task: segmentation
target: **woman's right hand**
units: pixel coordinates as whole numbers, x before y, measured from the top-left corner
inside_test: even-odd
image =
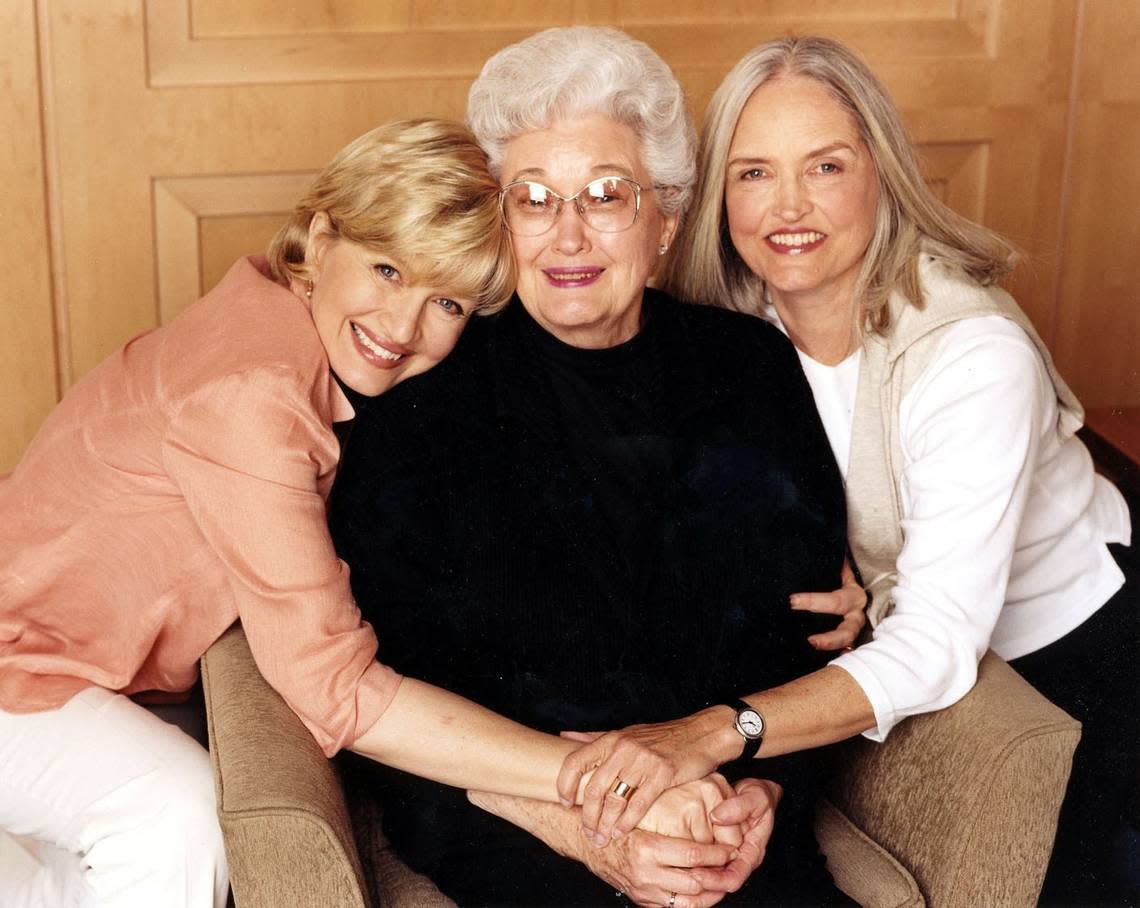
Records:
[[[702,872],[711,873],[710,879],[719,883],[739,859],[739,851],[744,845],[745,823],[714,822],[709,815],[717,806],[738,795],[722,776],[715,774],[668,789],[658,798],[633,832],[613,841],[605,848],[586,847],[583,857],[590,870],[616,887],[637,905],[657,906],[671,904],[676,908],[709,908],[722,900],[728,891],[726,886],[708,887],[699,879]]]
[[[608,733],[562,732],[563,738],[583,742],[583,746],[565,758],[557,779],[558,794],[564,805],[574,804],[580,791],[583,827],[599,846],[632,830],[664,791],[674,786],[705,777],[723,763],[739,755],[739,736],[732,732],[725,707],[712,707],[682,718],[662,723],[636,725]],[[735,746],[735,752],[712,753],[723,729],[730,730],[728,748]],[[614,788],[620,781],[630,788],[620,795]]]

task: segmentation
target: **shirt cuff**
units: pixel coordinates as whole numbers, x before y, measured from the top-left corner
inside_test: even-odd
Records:
[[[356,694],[357,720],[350,741],[342,742],[341,747],[349,748],[378,721],[392,701],[404,677],[379,661],[373,660],[361,678]],[[325,753],[331,757],[339,748],[334,748],[333,753]]]
[[[838,667],[849,673],[860,687],[871,704],[875,716],[876,726],[861,733],[866,737],[881,744],[893,728],[902,718],[895,710],[885,689],[855,650],[844,653],[828,664]]]

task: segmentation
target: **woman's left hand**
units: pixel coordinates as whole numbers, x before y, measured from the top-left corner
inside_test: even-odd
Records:
[[[744,829],[743,820],[735,824],[729,821],[714,822],[711,817],[715,809],[727,799],[737,797],[737,793],[724,777],[716,772],[706,777],[668,789],[655,801],[645,816],[638,824],[638,828],[661,835],[691,840],[700,843],[716,842],[737,848],[742,844]]]
[[[734,892],[740,889],[751,874],[763,862],[768,842],[774,829],[776,809],[783,792],[782,787],[774,781],[751,778],[746,778],[737,783],[734,794],[711,811],[710,817],[715,829],[726,827],[734,837],[738,828],[743,830],[743,840],[737,849],[736,857],[723,867],[710,867],[694,868],[692,874],[707,891]]]
[[[858,583],[848,562],[845,559],[841,576],[842,584],[839,589],[826,593],[797,593],[790,596],[791,609],[842,616],[838,627],[831,631],[810,636],[807,641],[818,650],[839,650],[851,648],[866,624],[867,593]]]
[[[720,764],[739,755],[735,753],[718,754],[711,752],[711,744],[716,738],[715,731],[732,726],[716,706],[684,718],[664,723],[631,726],[623,730],[604,733],[563,732],[563,737],[587,743],[564,760],[557,782],[558,792],[564,803],[574,803],[582,776],[593,771],[583,793],[582,822],[585,833],[601,845],[632,830],[665,789],[702,778],[717,769]],[[615,791],[620,781],[629,787],[624,796]]]

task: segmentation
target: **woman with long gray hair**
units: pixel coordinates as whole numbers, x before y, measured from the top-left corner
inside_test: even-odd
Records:
[[[825,691],[852,691],[800,726],[804,745],[832,739],[851,726],[880,741],[903,717],[952,705],[974,685],[977,662],[989,647],[1084,725],[1042,899],[1047,904],[1120,904],[1126,899],[1112,853],[1124,847],[1122,819],[1135,786],[1140,724],[1140,607],[1137,578],[1124,576],[1131,529],[1127,508],[1118,490],[1094,472],[1088,452],[1076,435],[1084,413],[1026,316],[996,282],[1015,267],[1014,250],[997,234],[956,214],[934,197],[922,179],[916,153],[887,91],[863,61],[835,40],[808,37],[771,40],[747,54],[727,76],[709,107],[701,150],[701,174],[694,214],[684,227],[666,283],[679,296],[765,317],[782,327],[795,344],[845,481],[851,546],[874,595],[872,641],[833,660]]]

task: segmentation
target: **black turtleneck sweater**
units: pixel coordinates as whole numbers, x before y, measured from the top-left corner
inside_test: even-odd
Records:
[[[606,729],[673,718],[804,675],[825,662],[805,641],[822,627],[817,617],[789,610],[791,592],[836,588],[843,558],[845,516],[842,484],[795,352],[780,332],[757,319],[707,307],[685,306],[647,290],[642,329],[634,339],[613,349],[585,350],[566,346],[536,324],[517,301],[497,317],[473,320],[453,356],[431,372],[361,405],[330,504],[334,540],[351,567],[356,600],[380,637],[379,658],[405,674],[434,682],[542,731]],[[400,854],[463,904],[600,904],[614,897],[608,887],[528,835],[470,806],[461,793],[402,774],[379,773],[365,785],[385,788],[385,828]],[[811,807],[816,791],[816,757],[799,755],[727,770],[779,779],[787,790],[767,859],[740,904],[821,902],[828,885],[811,836]]]

